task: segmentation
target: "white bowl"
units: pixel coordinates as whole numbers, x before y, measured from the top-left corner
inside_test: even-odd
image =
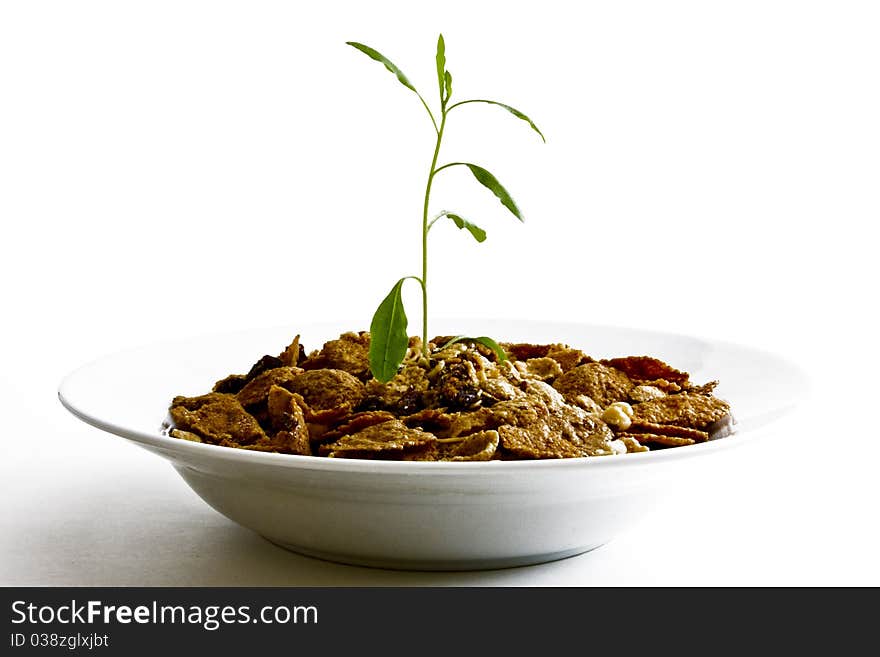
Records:
[[[715,394],[730,401],[737,422],[735,435],[701,444],[643,453],[545,461],[405,462],[335,459],[254,452],[173,439],[160,434],[168,405],[175,394],[200,395],[230,372],[245,372],[261,355],[279,353],[297,332],[309,350],[359,324],[355,323],[311,324],[209,336],[136,348],[91,363],[68,375],[59,388],[60,402],[78,418],[168,459],[191,488],[217,511],[275,543],[297,552],[344,563],[405,569],[454,570],[506,567],[544,562],[586,552],[606,542],[649,510],[673,481],[680,486],[703,458],[723,459],[728,450],[764,439],[766,427],[791,411],[807,394],[806,378],[796,365],[771,354],[748,347],[673,334],[602,326],[531,321],[473,320],[436,323],[433,334],[488,334],[500,340],[541,343],[566,342],[596,357],[652,354],[689,373],[693,381],[721,380]]]

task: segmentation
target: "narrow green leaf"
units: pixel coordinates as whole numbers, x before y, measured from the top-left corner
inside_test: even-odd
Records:
[[[370,329],[371,337],[369,354],[370,368],[374,377],[383,383],[388,381],[395,376],[406,354],[408,346],[407,321],[401,296],[402,284],[406,279],[402,278],[395,284],[390,292],[378,307],[373,317]]]
[[[542,140],[546,143],[546,140],[543,134],[533,121],[525,114],[513,107],[506,104],[490,100],[477,99],[460,102],[458,105],[469,103],[481,103],[495,105],[501,107],[520,119],[528,123],[534,131],[538,133]]]
[[[452,94],[452,78],[451,73],[447,70],[445,73],[445,80],[446,100],[448,101]]]
[[[405,86],[418,94],[417,90],[400,69],[389,60],[377,51],[361,43],[349,41],[347,44],[359,50],[374,60],[383,64],[387,70],[394,74],[401,83]]]
[[[471,337],[460,335],[450,340],[437,350],[440,351],[453,344],[464,341],[476,342],[488,347],[493,350],[499,362],[503,362],[509,359],[506,353],[495,340],[487,336]]]
[[[485,336],[474,338],[474,341],[482,344],[492,349],[498,359],[499,362],[507,361],[508,358],[506,353],[496,341],[489,337]]]
[[[446,64],[445,49],[445,42],[442,34],[440,34],[438,38],[436,56],[436,63],[441,103],[445,102],[446,98],[444,98],[445,80],[445,68]]]
[[[476,179],[483,185],[495,194],[503,205],[521,221],[525,221],[518,207],[508,192],[494,176],[494,175],[485,169],[476,165],[468,163],[462,163],[468,167]]]
[[[479,227],[456,214],[450,213],[446,213],[447,217],[452,220],[459,229],[467,229],[476,240],[478,242],[482,243],[486,238],[486,232]]]
[[[446,348],[460,341],[467,339],[467,336],[463,335],[459,335],[451,339],[447,342],[437,349],[437,351],[441,351]]]

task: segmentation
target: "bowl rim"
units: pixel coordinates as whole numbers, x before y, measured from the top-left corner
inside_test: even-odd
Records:
[[[783,355],[751,345],[690,334],[605,324],[558,320],[540,320],[513,318],[493,318],[493,322],[501,321],[534,326],[550,325],[636,332],[696,340],[715,346],[744,350],[776,361],[784,365],[797,375],[799,389],[790,404],[781,408],[780,412],[759,427],[703,443],[666,449],[617,455],[525,460],[466,462],[438,461],[396,461],[372,459],[335,458],[253,451],[178,439],[162,434],[159,421],[155,433],[129,428],[98,418],[77,407],[65,392],[81,372],[109,359],[148,347],[178,343],[200,338],[230,336],[254,332],[289,329],[288,325],[255,327],[231,331],[224,331],[156,341],[126,348],[105,354],[84,364],[67,374],[59,384],[57,394],[61,405],[74,416],[85,423],[104,431],[126,439],[169,458],[176,454],[196,460],[206,459],[298,469],[366,474],[458,474],[536,471],[550,469],[556,470],[633,467],[705,456],[752,443],[802,407],[813,392],[809,377],[801,366]],[[306,322],[310,326],[337,325],[336,321]],[[478,317],[466,321],[481,321]],[[440,318],[446,321],[457,321],[453,319]]]

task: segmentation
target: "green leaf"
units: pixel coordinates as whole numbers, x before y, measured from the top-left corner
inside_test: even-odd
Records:
[[[407,325],[406,314],[403,309],[403,300],[400,293],[406,278],[401,278],[379,305],[370,324],[370,370],[379,381],[385,383],[393,378],[402,362],[409,344],[409,337],[406,330]]]
[[[496,341],[489,337],[485,336],[474,338],[474,341],[482,344],[492,349],[498,359],[499,362],[505,362],[508,358],[506,353]]]
[[[467,229],[476,240],[478,242],[482,243],[486,238],[486,232],[482,229],[474,224],[455,214],[451,213],[446,213],[447,217],[452,220],[459,229]]]
[[[379,52],[361,43],[349,41],[347,44],[359,50],[374,60],[383,64],[387,70],[394,74],[401,83],[405,86],[418,94],[416,89],[401,70]]]
[[[468,167],[477,180],[495,194],[504,206],[522,222],[524,219],[518,207],[508,192],[494,176],[494,175],[485,169],[476,165],[468,163],[462,163]]]
[[[408,346],[407,321],[401,296],[402,285],[406,278],[402,278],[395,284],[390,292],[378,307],[373,317],[370,329],[371,337],[369,354],[370,368],[374,378],[384,383],[392,379],[396,374],[406,354]]]
[[[451,73],[447,70],[445,73],[445,82],[446,100],[448,101],[452,94],[452,78]]]
[[[446,64],[445,49],[445,42],[441,33],[438,38],[436,56],[436,63],[441,103],[445,101],[444,95],[445,81],[445,68]]]
[[[538,133],[544,143],[546,143],[546,140],[543,134],[533,121],[525,114],[513,107],[496,101],[488,100],[479,99],[475,100],[470,100],[457,104],[474,103],[484,103],[498,106],[503,108],[518,118],[528,123],[534,131]]]
[[[476,342],[488,347],[493,350],[499,362],[503,362],[509,359],[506,353],[495,340],[487,336],[473,337],[464,336],[462,335],[452,339],[437,350],[440,351],[453,344],[464,341]]]

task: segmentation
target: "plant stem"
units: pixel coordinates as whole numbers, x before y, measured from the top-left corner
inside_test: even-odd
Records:
[[[428,296],[427,292],[428,240],[429,225],[428,221],[429,199],[444,130],[446,119],[446,109],[444,105],[441,111],[441,122],[437,134],[437,138],[426,187],[423,208],[422,255],[422,275],[421,279],[423,302],[423,333],[422,337],[423,341],[422,350],[425,357],[429,355],[428,348]]]

